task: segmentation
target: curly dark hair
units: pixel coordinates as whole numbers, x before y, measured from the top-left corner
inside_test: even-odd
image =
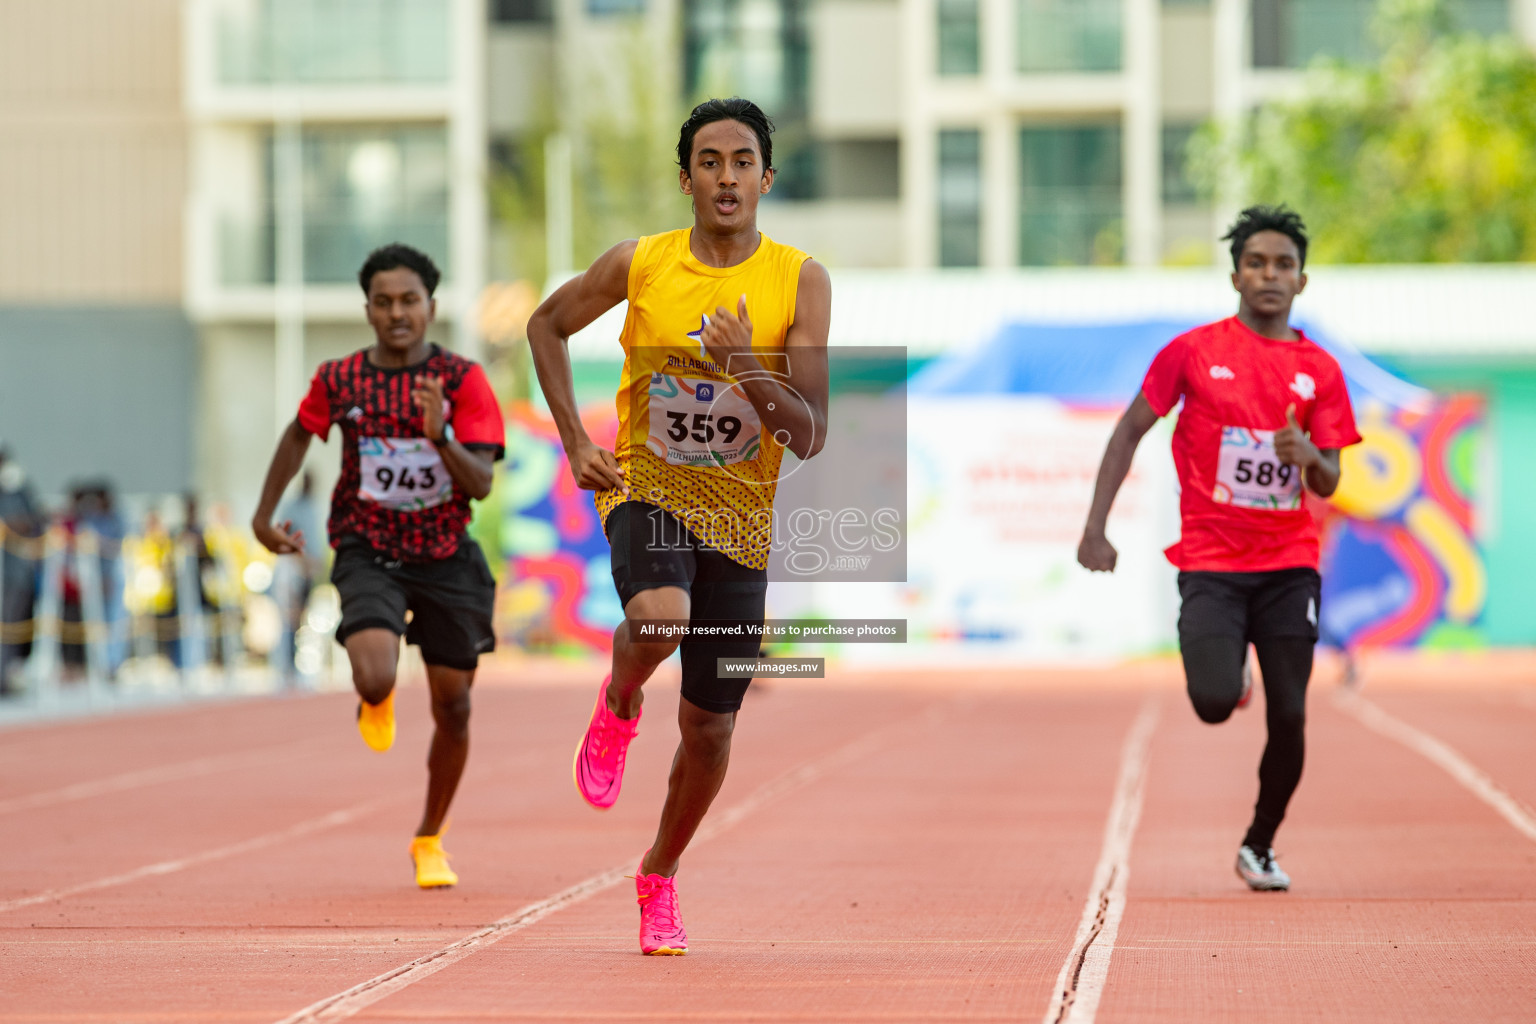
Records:
[[[417,273],[430,296],[434,295],[441,276],[439,269],[428,255],[412,247],[401,243],[392,243],[378,248],[370,253],[359,272],[359,283],[366,296],[369,292],[374,275],[380,272],[404,267]]]
[[[1290,237],[1297,247],[1301,266],[1305,266],[1308,244],[1308,236],[1301,215],[1282,204],[1278,206],[1255,205],[1242,210],[1236,221],[1222,240],[1231,240],[1231,252],[1234,270],[1238,269],[1239,262],[1246,242],[1256,233],[1264,231],[1275,231]]]
[[[689,169],[695,136],[701,128],[711,123],[727,120],[737,121],[751,128],[757,138],[765,168],[773,169],[771,134],[776,128],[761,108],[751,101],[738,97],[726,99],[709,99],[695,107],[681,128],[677,151],[677,163],[685,172]]]

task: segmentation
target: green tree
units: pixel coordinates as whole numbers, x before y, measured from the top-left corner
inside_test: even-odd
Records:
[[[1308,68],[1299,98],[1266,103],[1236,125],[1208,125],[1191,145],[1191,167],[1204,191],[1243,202],[1289,203],[1316,229],[1315,257],[1330,262],[1484,262],[1536,260],[1536,57],[1509,36],[1486,37],[1457,30],[1457,5],[1447,0],[1380,0],[1372,27],[1382,56],[1369,65],[1321,59]]]

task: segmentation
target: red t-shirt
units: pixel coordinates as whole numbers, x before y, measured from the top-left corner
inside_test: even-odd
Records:
[[[381,552],[409,561],[434,561],[454,555],[470,518],[470,497],[454,485],[435,446],[425,438],[422,418],[410,393],[417,375],[436,375],[443,381],[446,403],[445,418],[464,447],[489,451],[497,461],[504,456],[504,422],[488,379],[479,365],[434,345],[427,359],[413,366],[388,369],[372,365],[365,350],[321,364],[298,411],[299,425],[324,440],[334,423],[342,429],[342,470],[332,496],[328,533],[333,547],[347,534],[360,536]]]
[[[1169,560],[1183,571],[1257,572],[1319,565],[1318,527],[1303,504],[1300,473],[1276,459],[1272,434],[1286,424],[1286,408],[1294,404],[1296,420],[1318,448],[1342,448],[1360,442],[1343,375],[1335,359],[1303,335],[1298,341],[1263,338],[1234,317],[1196,328],[1174,339],[1156,355],[1141,388],[1156,414],[1167,415],[1183,397],[1184,403],[1174,434],[1172,450],[1181,489],[1181,540],[1166,550]]]

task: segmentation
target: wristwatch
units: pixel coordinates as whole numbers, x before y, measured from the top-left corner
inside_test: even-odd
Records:
[[[438,438],[433,439],[429,439],[436,447],[440,448],[445,446],[455,440],[455,436],[453,428],[451,424],[445,424],[442,435]]]

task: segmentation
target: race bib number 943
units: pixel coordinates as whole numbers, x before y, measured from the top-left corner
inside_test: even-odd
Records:
[[[417,510],[433,507],[447,501],[452,493],[452,481],[435,446],[423,438],[359,437],[360,477],[359,499],[375,502],[387,508],[399,510]]]
[[[648,395],[649,420],[646,444],[649,450],[669,464],[686,466],[725,465],[750,461],[758,456],[762,425],[755,409],[740,389],[724,382],[674,376],[659,372],[652,374]]]
[[[1280,511],[1294,510],[1301,507],[1301,472],[1295,467],[1281,462],[1273,447],[1274,432],[1227,426],[1223,428],[1213,500],[1238,507]]]

